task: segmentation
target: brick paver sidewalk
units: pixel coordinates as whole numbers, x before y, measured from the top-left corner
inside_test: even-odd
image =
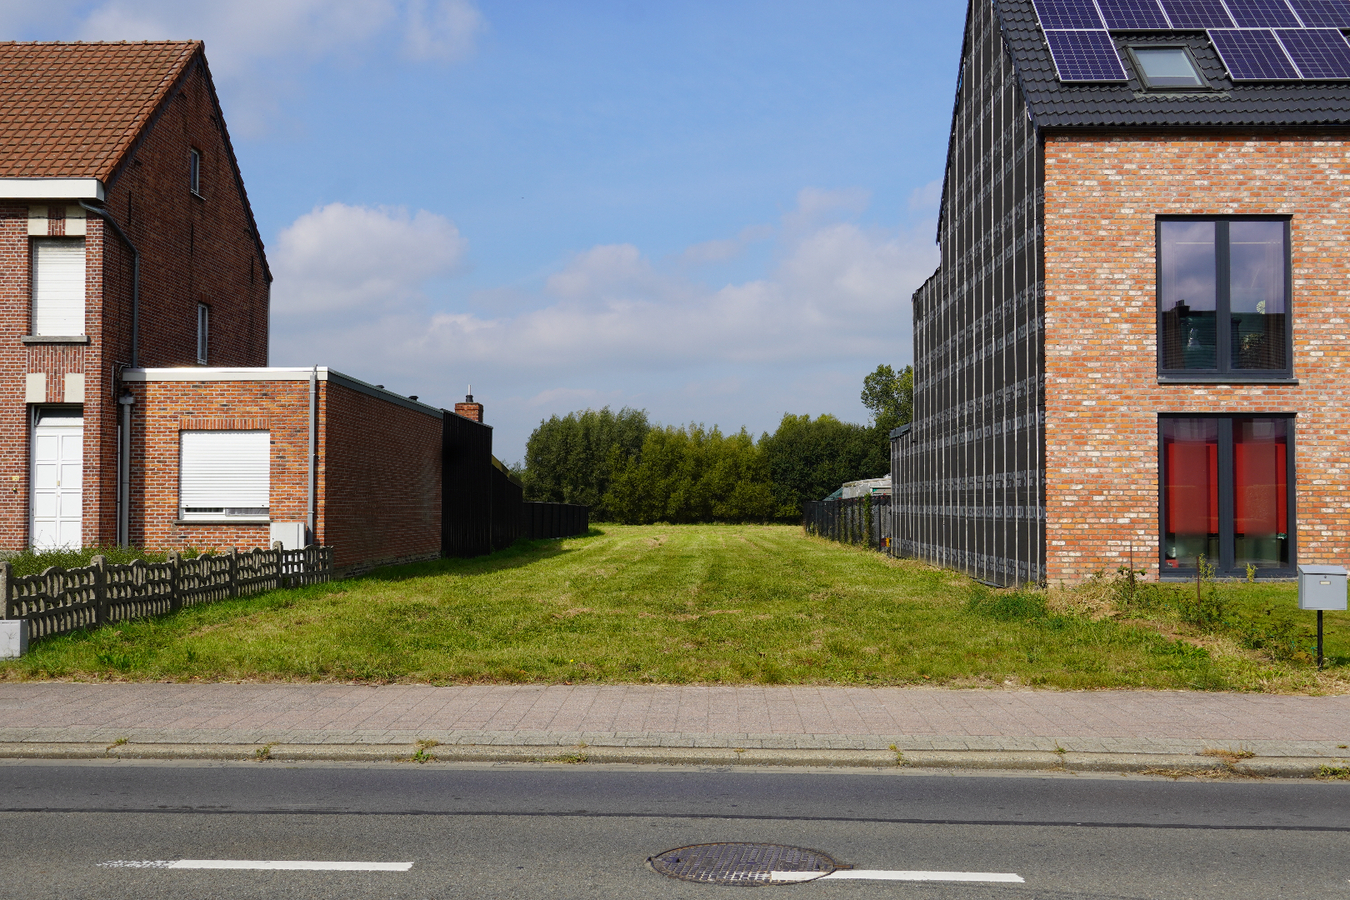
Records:
[[[894,744],[901,749],[1180,753],[1204,747],[1241,745],[1263,755],[1344,757],[1350,740],[1350,696],[1311,697],[1146,691],[1077,692],[820,687],[615,686],[376,686],[288,684],[0,684],[0,744],[115,742],[193,744],[406,744],[423,738],[450,744],[538,746],[701,747],[879,750]]]

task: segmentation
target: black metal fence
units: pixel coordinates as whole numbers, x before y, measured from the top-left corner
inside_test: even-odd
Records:
[[[888,552],[891,545],[892,531],[891,498],[888,494],[855,498],[808,502],[804,504],[804,527],[806,534],[825,538],[843,543],[862,545],[879,551]]]
[[[479,556],[508,547],[520,538],[545,539],[585,534],[589,530],[588,507],[556,503],[525,502],[521,485],[497,464],[492,455],[492,428],[448,411],[444,418],[443,441],[442,555],[453,557]]]
[[[287,551],[278,547],[271,550],[234,551],[185,559],[172,552],[164,563],[107,564],[103,556],[95,556],[89,566],[70,569],[52,566],[39,575],[14,576],[10,562],[0,562],[0,595],[6,619],[28,621],[29,640],[105,624],[173,612],[182,608],[289,587],[330,581],[332,574],[332,549],[323,546]]]

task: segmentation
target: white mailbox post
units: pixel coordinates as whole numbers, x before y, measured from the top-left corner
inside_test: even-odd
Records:
[[[1320,670],[1323,666],[1323,613],[1328,610],[1347,611],[1347,571],[1344,567],[1320,565],[1299,565],[1298,570],[1298,596],[1300,610],[1317,610],[1317,663]]]

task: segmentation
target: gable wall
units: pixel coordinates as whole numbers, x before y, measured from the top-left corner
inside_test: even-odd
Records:
[[[1041,433],[1041,303],[1039,262],[1040,144],[1026,112],[991,4],[975,2],[972,7],[947,176],[941,235],[942,266],[914,296],[915,413],[912,431],[892,441],[894,552],[962,570],[985,581],[1008,584],[1042,581],[1044,559]]]
[[[1296,413],[1297,559],[1303,562],[1343,563],[1350,554],[1350,421],[1345,413],[1350,380],[1350,140],[1342,135],[1049,136],[1045,144],[1046,452],[1048,578],[1070,582],[1132,563],[1159,574],[1159,413]],[[1157,375],[1156,216],[1162,214],[1283,214],[1292,216],[1294,385],[1159,385]]]

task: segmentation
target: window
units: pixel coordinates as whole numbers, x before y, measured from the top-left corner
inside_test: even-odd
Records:
[[[85,334],[85,244],[83,238],[40,238],[32,240],[32,333],[36,336],[79,336]]]
[[[1148,46],[1128,48],[1135,63],[1134,67],[1145,87],[1152,90],[1164,89],[1207,89],[1211,86],[1203,77],[1187,49],[1183,47],[1167,47]]]
[[[201,196],[200,173],[201,175],[201,156],[200,151],[191,148],[189,162],[189,180],[191,193],[195,195]]]
[[[1290,300],[1292,290],[1288,220],[1247,218],[1161,219],[1157,223],[1159,320],[1159,374],[1241,381],[1292,377],[1292,338]]]
[[[1244,576],[1249,565],[1268,575],[1292,575],[1295,563],[1294,514],[1293,417],[1284,416],[1195,417],[1163,417],[1160,421],[1161,452],[1162,572],[1195,571],[1200,554],[1222,575]]]
[[[207,364],[208,358],[210,309],[206,304],[198,304],[197,311],[197,362],[203,365]]]
[[[270,513],[270,431],[224,431],[180,431],[180,519],[188,520],[249,519],[266,522]]]

